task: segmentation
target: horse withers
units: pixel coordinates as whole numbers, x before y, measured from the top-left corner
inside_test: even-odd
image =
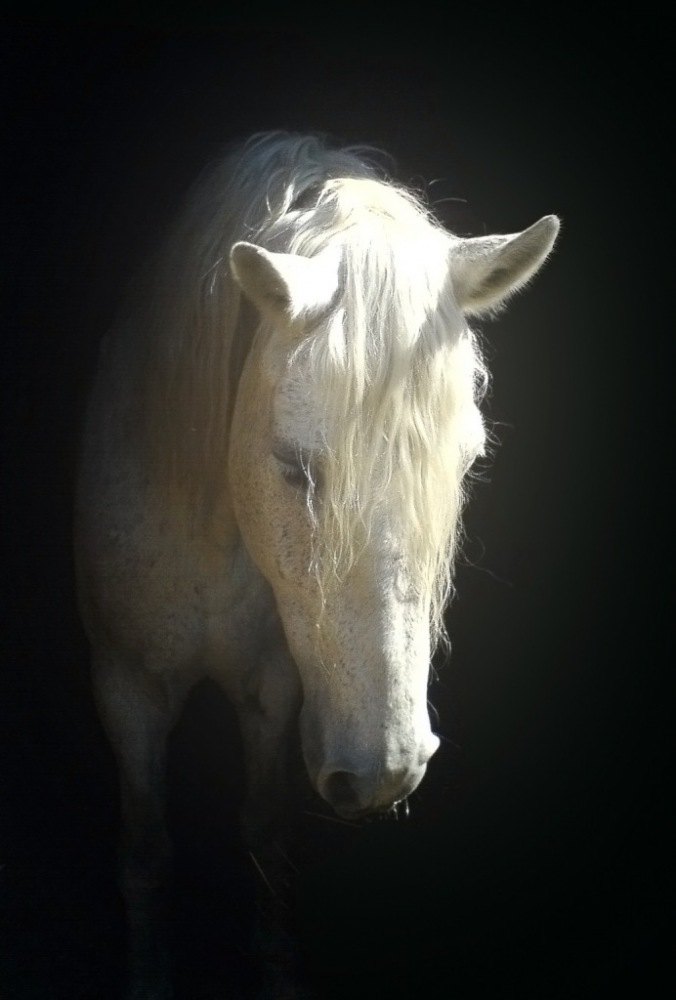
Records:
[[[488,375],[467,317],[494,312],[536,273],[553,247],[560,223],[550,214],[518,234],[462,239],[444,230],[418,196],[386,177],[363,150],[336,148],[317,136],[259,133],[214,164],[198,181],[161,254],[125,302],[119,322],[103,344],[85,428],[77,496],[76,555],[81,611],[92,649],[92,677],[98,708],[119,765],[122,807],[122,880],[131,930],[131,997],[170,997],[170,974],[156,898],[167,876],[170,847],[165,822],[166,740],[192,687],[205,676],[220,683],[239,717],[247,771],[242,827],[249,844],[264,844],[290,793],[290,749],[299,734],[308,781],[338,816],[351,819],[396,808],[418,785],[439,742],[429,723],[427,693],[431,653],[444,634],[442,613],[449,598],[467,474],[487,438],[479,407]]]

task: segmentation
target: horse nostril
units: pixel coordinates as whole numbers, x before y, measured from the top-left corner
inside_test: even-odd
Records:
[[[362,773],[325,767],[319,774],[316,787],[323,799],[329,803],[337,813],[345,818],[353,818],[370,813],[386,811],[395,803],[405,798],[417,787],[425,772],[425,766],[415,768],[387,769],[379,767]]]
[[[321,784],[320,793],[335,809],[346,811],[356,811],[360,806],[358,790],[356,786],[358,776],[346,771],[335,771],[324,778]]]

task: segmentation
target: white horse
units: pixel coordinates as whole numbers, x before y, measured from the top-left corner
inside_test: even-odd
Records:
[[[97,703],[119,765],[122,801],[122,880],[131,928],[131,997],[169,997],[172,990],[156,905],[170,851],[164,817],[166,739],[193,684],[206,675],[220,683],[238,713],[248,771],[242,826],[249,843],[262,844],[284,805],[289,789],[288,749],[299,732],[309,782],[340,816],[351,818],[391,809],[414,791],[439,743],[430,726],[427,699],[430,654],[443,633],[442,614],[449,598],[466,474],[486,443],[479,405],[487,374],[466,317],[495,311],[536,273],[553,247],[560,223],[550,214],[519,234],[463,239],[446,232],[416,196],[383,176],[362,150],[334,149],[317,137],[273,133],[255,136],[215,165],[199,181],[161,254],[133,291],[117,326],[103,344],[85,430],[76,511],[76,551],[81,611],[92,648],[92,671]]]

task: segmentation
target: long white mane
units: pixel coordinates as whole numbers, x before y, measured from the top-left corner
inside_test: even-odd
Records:
[[[267,249],[311,257],[332,247],[341,259],[340,290],[329,315],[306,334],[289,364],[307,363],[325,406],[321,497],[311,505],[316,519],[316,569],[325,588],[349,569],[372,528],[376,511],[387,502],[405,572],[401,584],[429,604],[433,634],[443,634],[442,613],[451,588],[453,560],[459,535],[465,473],[484,444],[485,436],[478,405],[488,377],[476,341],[454,302],[449,275],[449,242],[454,238],[441,227],[417,196],[386,178],[364,150],[331,148],[320,138],[274,133],[256,136],[211,168],[195,187],[151,277],[151,290],[128,328],[131,363],[144,406],[139,434],[150,467],[166,489],[180,492],[205,517],[226,475],[229,427],[234,389],[259,322],[231,276],[228,265],[230,247],[242,239]]]

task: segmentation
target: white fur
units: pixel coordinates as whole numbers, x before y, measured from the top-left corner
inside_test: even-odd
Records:
[[[153,270],[136,288],[104,350],[89,409],[78,490],[76,540],[80,603],[93,650],[93,677],[99,707],[121,768],[126,849],[124,883],[131,914],[143,913],[167,843],[162,810],[164,743],[189,688],[205,673],[220,681],[239,713],[248,768],[248,795],[243,816],[247,836],[257,838],[280,806],[288,786],[287,753],[299,726],[308,776],[319,793],[345,816],[387,809],[415,789],[437,744],[426,709],[429,663],[450,591],[467,472],[486,440],[479,406],[488,375],[465,314],[495,308],[534,274],[552,248],[558,222],[549,216],[518,236],[460,240],[443,229],[414,195],[380,176],[363,152],[332,149],[313,136],[258,135],[211,168],[198,183]],[[144,950],[162,953],[143,920]]]

